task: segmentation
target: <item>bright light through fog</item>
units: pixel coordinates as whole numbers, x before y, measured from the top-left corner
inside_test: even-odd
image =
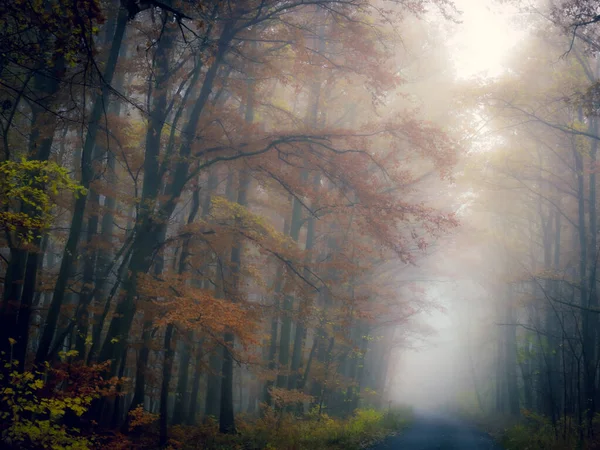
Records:
[[[456,75],[460,78],[470,78],[474,76],[484,76],[493,77],[502,73],[505,59],[524,34],[523,30],[518,30],[514,21],[517,12],[516,8],[490,0],[457,0],[455,3],[458,9],[463,12],[461,19],[462,23],[458,24],[454,35],[449,42],[449,48],[455,65]]]

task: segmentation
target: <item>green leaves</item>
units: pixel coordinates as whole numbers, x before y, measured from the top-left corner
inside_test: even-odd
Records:
[[[12,231],[19,231],[20,237],[26,241],[31,241],[37,234],[34,230],[45,229],[52,223],[52,211],[56,198],[63,192],[72,192],[75,196],[87,194],[86,190],[71,179],[66,168],[52,162],[47,161],[29,160],[24,158],[19,161],[4,161],[0,163],[0,227]]]
[[[11,448],[85,449],[99,448],[94,434],[83,434],[79,429],[64,423],[63,419],[68,412],[80,417],[87,413],[93,401],[108,393],[105,389],[111,385],[111,381],[105,381],[103,376],[108,365],[98,365],[86,367],[74,365],[67,362],[59,364],[54,369],[46,362],[44,370],[18,371],[16,361],[6,362],[5,371],[0,371],[0,387],[0,403],[0,442],[11,444]],[[76,355],[75,351],[61,352],[61,359]]]

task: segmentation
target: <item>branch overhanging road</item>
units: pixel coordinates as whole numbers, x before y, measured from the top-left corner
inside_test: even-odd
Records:
[[[370,450],[501,450],[501,447],[494,443],[490,436],[472,426],[454,418],[432,414],[420,413],[415,415],[414,422],[397,436],[391,436],[381,443],[371,448]]]

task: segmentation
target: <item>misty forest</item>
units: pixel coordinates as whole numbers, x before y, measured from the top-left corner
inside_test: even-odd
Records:
[[[600,160],[600,1],[580,0],[2,0],[0,14],[0,447],[10,449],[457,449],[600,449]]]

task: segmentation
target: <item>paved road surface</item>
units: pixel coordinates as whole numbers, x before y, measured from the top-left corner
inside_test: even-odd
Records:
[[[439,416],[418,414],[415,418],[413,424],[399,435],[391,437],[370,450],[501,450],[488,435],[467,424],[451,418]]]

